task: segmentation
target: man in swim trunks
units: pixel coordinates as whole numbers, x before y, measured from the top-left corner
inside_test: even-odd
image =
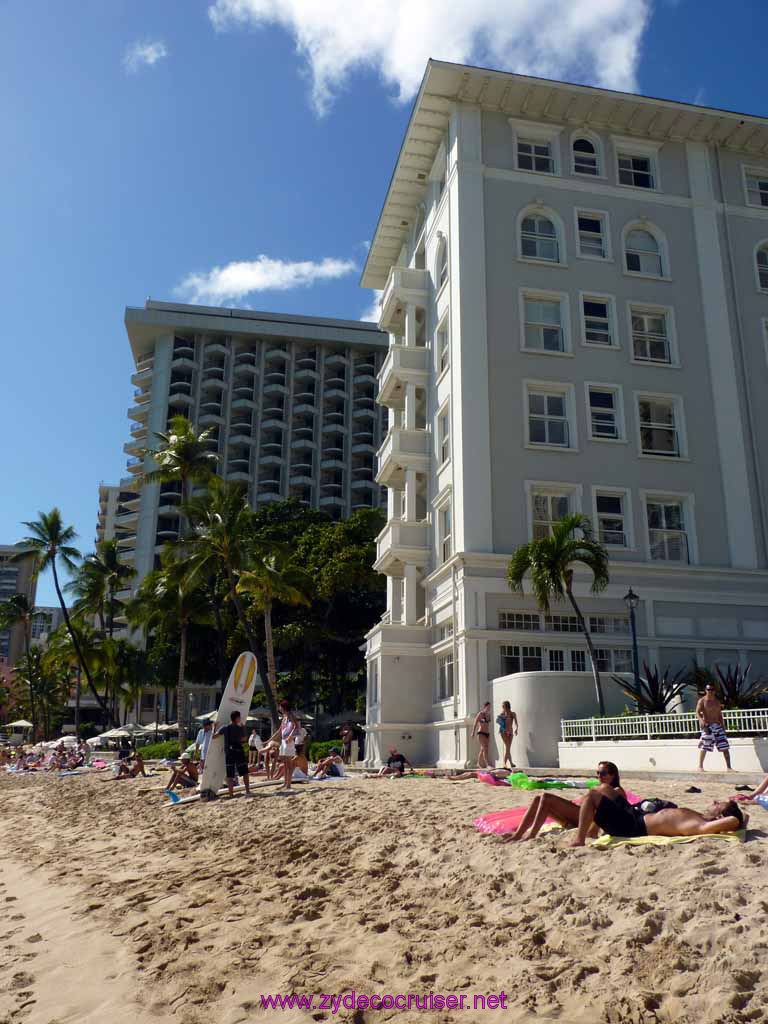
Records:
[[[245,741],[245,727],[241,725],[241,715],[239,711],[232,711],[230,718],[230,724],[219,728],[214,732],[213,739],[223,738],[225,745],[226,780],[230,797],[234,797],[233,788],[238,775],[242,778],[245,788],[245,797],[251,797],[249,781],[248,766],[244,752],[243,745]]]
[[[378,771],[378,776],[393,776],[403,777],[405,770],[405,764],[412,770],[412,766],[405,756],[397,751],[395,747],[389,748],[389,757],[386,764]]]
[[[696,705],[696,714],[700,725],[701,733],[698,746],[699,752],[699,771],[704,771],[704,759],[706,754],[713,751],[715,746],[724,756],[727,770],[733,770],[731,766],[728,739],[725,732],[722,711],[722,705],[718,697],[714,684],[706,683],[705,692]]]
[[[199,778],[198,767],[192,760],[190,754],[185,752],[181,754],[179,766],[173,770],[170,780],[165,791],[173,791],[176,787],[183,788],[193,788],[197,785]]]

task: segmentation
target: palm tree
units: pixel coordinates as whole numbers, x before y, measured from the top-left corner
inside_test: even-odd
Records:
[[[78,536],[72,526],[64,526],[60,510],[55,506],[49,513],[40,513],[37,521],[23,522],[24,526],[31,531],[31,535],[16,545],[20,552],[14,557],[19,559],[32,554],[36,555],[39,574],[51,568],[56,593],[63,615],[67,631],[70,635],[77,658],[90,690],[104,714],[110,718],[107,706],[98,693],[82,652],[77,633],[72,624],[59,581],[57,566],[58,559],[70,573],[75,571],[77,561],[82,556],[72,543]]]
[[[171,418],[168,432],[156,432],[152,435],[159,442],[156,448],[141,449],[140,455],[153,460],[157,468],[144,473],[141,478],[142,484],[159,482],[163,483],[180,482],[182,506],[191,497],[190,488],[191,483],[207,483],[214,474],[218,457],[206,444],[211,434],[210,428],[197,434],[191,422],[184,415],[176,415]]]
[[[73,674],[76,682],[75,695],[75,732],[79,739],[80,729],[80,703],[82,670],[80,659],[74,645],[72,634],[67,631],[65,625],[60,625],[49,637],[43,657],[43,665],[46,676],[66,677],[71,690]],[[93,675],[99,666],[100,639],[90,623],[84,620],[77,625],[77,642],[81,656],[87,664]],[[107,682],[102,682],[101,686],[104,690],[104,698],[108,711],[108,719],[113,726],[119,724],[109,709],[109,688]]]
[[[20,624],[23,628],[25,654],[28,664],[30,658],[31,626],[34,607],[26,596],[21,593],[16,593],[0,604],[0,629],[10,629]],[[36,727],[34,681],[32,677],[28,672],[30,715],[33,725],[32,734],[34,738]]]
[[[78,597],[73,610],[80,615],[93,615],[98,617],[102,632],[111,638],[114,633],[115,613],[122,608],[122,602],[118,601],[115,595],[135,574],[135,570],[121,561],[117,538],[97,542],[96,552],[86,556],[79,568],[76,577],[65,587]]]
[[[206,495],[190,500],[183,508],[191,527],[189,568],[192,577],[208,580],[223,576],[228,594],[252,652],[260,665],[264,662],[264,652],[248,618],[244,604],[237,590],[237,582],[241,572],[250,565],[253,552],[260,553],[263,547],[253,537],[253,513],[247,501],[246,491],[241,485],[223,481],[217,477],[211,480]]]
[[[596,595],[605,589],[609,581],[609,555],[602,545],[593,539],[591,522],[581,515],[567,515],[553,524],[550,536],[532,541],[520,547],[514,552],[507,571],[507,580],[511,590],[522,594],[525,575],[530,574],[531,589],[539,607],[543,612],[549,613],[551,601],[561,602],[567,597],[573,609],[590,655],[600,715],[606,714],[600,677],[591,636],[573,593],[574,564],[581,563],[592,572],[591,592]]]
[[[180,650],[177,680],[177,711],[180,747],[182,751],[186,740],[185,713],[185,690],[184,686],[186,667],[189,627],[193,624],[208,624],[211,619],[210,607],[205,593],[195,580],[190,578],[186,562],[177,558],[173,549],[167,549],[163,554],[160,568],[149,573],[142,582],[135,596],[126,608],[126,614],[132,625],[143,626],[148,632],[159,626],[178,628],[180,639]]]
[[[275,729],[279,719],[276,698],[277,675],[275,662],[272,623],[272,609],[275,601],[289,605],[309,605],[310,580],[306,573],[291,564],[287,555],[277,551],[258,560],[253,569],[241,572],[237,588],[238,592],[250,594],[256,609],[263,613],[265,630],[267,661],[267,683],[265,689]]]

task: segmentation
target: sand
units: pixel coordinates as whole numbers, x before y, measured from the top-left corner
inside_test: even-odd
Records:
[[[159,779],[106,783],[94,778],[1,778],[0,1024],[124,1024],[272,1021],[440,1022],[552,1020],[619,1024],[768,1021],[768,811],[753,810],[749,841],[742,846],[711,839],[665,848],[571,851],[567,835],[545,836],[524,845],[477,833],[471,822],[477,814],[526,802],[529,795],[475,783],[453,784],[443,780],[345,781],[304,787],[291,798],[264,791],[256,797],[167,811]],[[464,994],[469,1010],[319,1010],[319,994],[351,991],[361,994]],[[685,783],[652,784],[626,778],[625,785],[648,796],[660,795],[702,809],[724,786],[704,783],[702,795],[684,796]],[[315,1010],[262,1009],[261,994],[315,994]],[[506,993],[507,1010],[471,1009],[474,996]]]

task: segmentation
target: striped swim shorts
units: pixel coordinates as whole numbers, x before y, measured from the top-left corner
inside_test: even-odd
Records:
[[[729,749],[729,742],[723,726],[714,722],[702,728],[698,749],[708,752],[712,752],[716,746],[718,751],[724,751]]]

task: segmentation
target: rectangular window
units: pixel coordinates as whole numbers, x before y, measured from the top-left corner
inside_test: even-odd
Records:
[[[447,620],[438,626],[438,641],[444,641],[451,638],[454,632],[453,620]]]
[[[646,503],[646,510],[651,560],[658,560],[690,563],[689,545],[686,524],[684,503],[679,500],[659,500],[649,499]]]
[[[558,649],[550,649],[548,658],[549,666],[549,671],[559,671],[561,672],[565,670],[565,651]]]
[[[606,235],[604,219],[600,214],[589,212],[579,212],[577,216],[578,232],[578,247],[580,256],[601,259],[607,259]]]
[[[531,444],[552,445],[562,447],[570,447],[570,426],[567,415],[565,394],[561,392],[550,393],[542,391],[530,391],[528,395],[528,439]]]
[[[571,510],[571,496],[567,494],[537,493],[533,492],[531,497],[532,505],[532,532],[534,540],[545,538],[551,535],[553,524],[569,514]]]
[[[153,712],[155,705],[155,694],[152,693],[148,694],[141,694],[141,705],[140,703],[141,712]]]
[[[438,701],[446,700],[452,698],[454,694],[454,676],[453,653],[448,653],[438,656],[438,678],[437,697]]]
[[[642,310],[636,307],[630,307],[633,354],[634,359],[642,362],[671,363],[668,316],[666,312]]]
[[[749,205],[756,206],[768,207],[768,171],[764,172],[759,172],[755,171],[746,173],[747,201]]]
[[[537,646],[515,645],[501,645],[501,664],[502,676],[521,672],[542,671],[542,648]]]
[[[557,632],[575,633],[580,631],[578,620],[575,615],[553,614],[546,616],[545,622],[547,630]]]
[[[612,666],[611,651],[606,649],[595,648],[594,653],[594,660],[599,672],[607,672],[611,671]]]
[[[524,347],[527,349],[550,352],[565,352],[565,339],[562,321],[561,303],[559,299],[544,299],[525,296],[523,300],[524,308]]]
[[[448,409],[438,415],[438,433],[439,453],[440,465],[444,464],[450,459],[451,455],[450,416],[450,410]]]
[[[653,160],[649,157],[618,152],[619,184],[648,189],[655,189],[655,173]]]
[[[617,406],[617,394],[614,389],[589,386],[588,390],[590,421],[590,430],[592,439],[602,439],[619,440],[622,435]]]
[[[447,561],[451,557],[452,551],[452,521],[451,506],[447,505],[439,510],[440,546],[441,557],[443,562]]]
[[[590,616],[590,631],[594,633],[627,635],[630,629],[628,617],[624,616],[600,615],[602,616]]]
[[[499,628],[503,629],[531,631],[539,631],[541,627],[540,618],[538,614],[534,613],[507,611],[499,611]]]
[[[371,661],[369,664],[370,699],[372,704],[379,704],[378,661]]]
[[[627,649],[615,649],[613,652],[613,671],[619,673],[630,673],[633,671],[631,650]]]
[[[584,339],[586,344],[611,347],[616,345],[612,323],[610,304],[608,300],[585,296],[582,300],[582,308],[584,328]]]
[[[650,454],[668,457],[681,457],[681,451],[676,403],[675,399],[653,398],[639,398],[638,403],[640,426],[641,450],[643,454]]]
[[[602,494],[598,493],[595,498],[598,524],[598,538],[600,543],[608,546],[627,547],[628,543],[626,528],[625,500],[623,494]]]
[[[571,670],[575,672],[582,672],[586,671],[586,652],[582,650],[573,650],[570,652],[571,660]]]
[[[518,137],[517,144],[517,155],[518,169],[554,174],[555,170],[554,160],[552,152],[552,146],[550,142]]]
[[[438,370],[439,374],[446,370],[450,364],[450,358],[449,339],[447,325],[443,325],[438,329],[437,336]]]

